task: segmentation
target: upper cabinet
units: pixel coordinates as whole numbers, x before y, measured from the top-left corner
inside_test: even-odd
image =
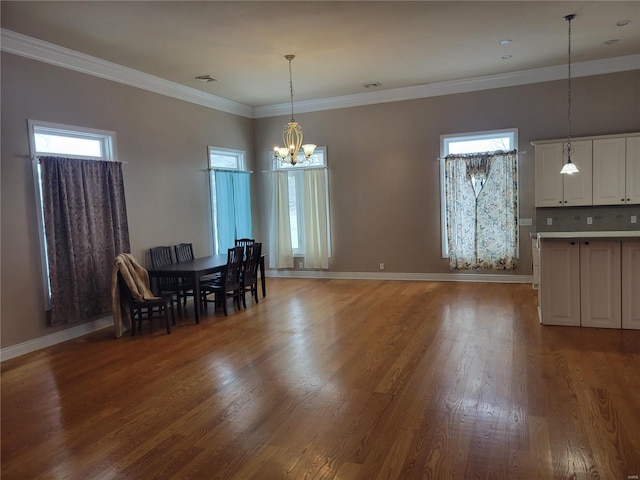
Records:
[[[593,205],[599,205],[640,204],[640,137],[597,139],[593,140]]]
[[[575,139],[572,143],[573,151],[572,160],[579,169],[579,173],[571,175],[563,175],[559,172],[566,161],[566,143],[561,141],[532,142],[535,147],[535,207],[560,207],[594,205],[640,204],[640,133]]]
[[[640,136],[626,138],[626,195],[627,203],[634,204],[640,204]]]
[[[575,141],[571,143],[573,150],[572,159],[581,173],[572,175],[561,175],[560,171],[566,160],[564,153],[566,149],[566,143],[546,143],[535,146],[535,187],[536,207],[592,205],[592,141]]]

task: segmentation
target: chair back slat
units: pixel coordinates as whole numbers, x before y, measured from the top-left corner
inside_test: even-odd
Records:
[[[239,246],[228,249],[228,256],[227,267],[225,273],[225,284],[227,290],[232,290],[240,287],[240,275],[242,267],[244,247]]]
[[[246,246],[246,256],[242,271],[242,276],[244,285],[249,285],[257,282],[257,272],[259,261],[261,254],[261,243],[254,243]]]
[[[181,243],[174,246],[174,250],[175,256],[177,262],[181,262],[190,261],[194,259],[193,247],[191,243]]]
[[[171,254],[171,248],[168,246],[158,246],[150,249],[151,263],[153,267],[157,267],[166,266],[172,264],[173,260]]]

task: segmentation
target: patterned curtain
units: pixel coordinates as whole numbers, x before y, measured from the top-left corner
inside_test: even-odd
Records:
[[[44,220],[52,304],[51,325],[75,324],[112,311],[111,298],[111,281],[113,262],[116,255],[130,251],[129,237],[121,162],[84,160],[56,157],[40,157]]]
[[[516,268],[518,251],[517,199],[517,151],[505,152],[499,151],[479,154],[449,155],[445,159],[446,214],[450,269],[455,270],[512,270]]]

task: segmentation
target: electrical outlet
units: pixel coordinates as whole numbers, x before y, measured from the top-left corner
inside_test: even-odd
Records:
[[[549,216],[546,220],[546,224],[548,225],[552,225],[553,223],[553,219],[550,217]]]
[[[632,215],[630,219],[630,223],[634,224],[637,223],[637,217],[636,215]]]
[[[379,266],[380,270],[384,270],[385,266],[384,263],[380,263]]]
[[[593,223],[593,217],[588,216],[587,218],[586,216],[587,223],[588,225],[592,225]]]

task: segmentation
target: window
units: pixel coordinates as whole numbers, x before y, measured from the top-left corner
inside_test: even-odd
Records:
[[[44,224],[44,215],[42,199],[42,178],[40,164],[37,157],[46,156],[63,156],[69,158],[115,161],[115,132],[98,130],[82,127],[29,120],[28,123],[31,154],[33,158],[34,177],[38,218],[45,300],[46,308],[51,309],[51,287],[46,238]]]
[[[303,153],[298,154],[298,163],[294,166],[289,164],[285,164],[274,158],[274,170],[288,171],[288,191],[289,221],[291,237],[291,243],[294,256],[305,256],[305,229],[304,186],[305,182],[302,173],[304,170],[315,169],[323,169],[325,175],[324,190],[324,209],[326,212],[326,218],[327,230],[329,223],[328,184],[326,181],[326,147],[317,147],[312,156],[306,162]],[[327,231],[327,238],[330,238],[330,233]]]
[[[441,136],[441,220],[442,242],[442,254],[445,258],[449,257],[449,248],[450,240],[447,233],[447,211],[455,206],[447,204],[447,187],[451,188],[451,179],[445,175],[445,157],[450,156],[471,157],[475,154],[485,154],[501,152],[509,152],[515,150],[517,146],[517,129],[504,130],[454,135]],[[495,169],[495,175],[505,176],[504,181],[510,184],[510,190],[514,196],[513,208],[508,204],[509,214],[513,213],[515,225],[517,221],[517,161],[514,162],[515,175],[513,175],[514,170],[509,168]],[[470,175],[467,167],[467,175],[470,179],[473,195],[478,202],[483,201],[480,197],[480,193],[487,181],[487,177],[480,175]],[[478,227],[474,225],[470,225],[467,230],[476,231]],[[477,221],[475,215],[469,215],[471,222]],[[465,225],[457,226],[464,229]],[[517,227],[514,233],[517,237]],[[505,201],[510,202],[511,197]]]
[[[242,151],[212,147],[208,147],[210,177],[213,233],[215,254],[226,253],[228,249],[234,246],[236,238],[252,238],[251,204],[250,193],[250,172],[245,170],[245,153]]]

